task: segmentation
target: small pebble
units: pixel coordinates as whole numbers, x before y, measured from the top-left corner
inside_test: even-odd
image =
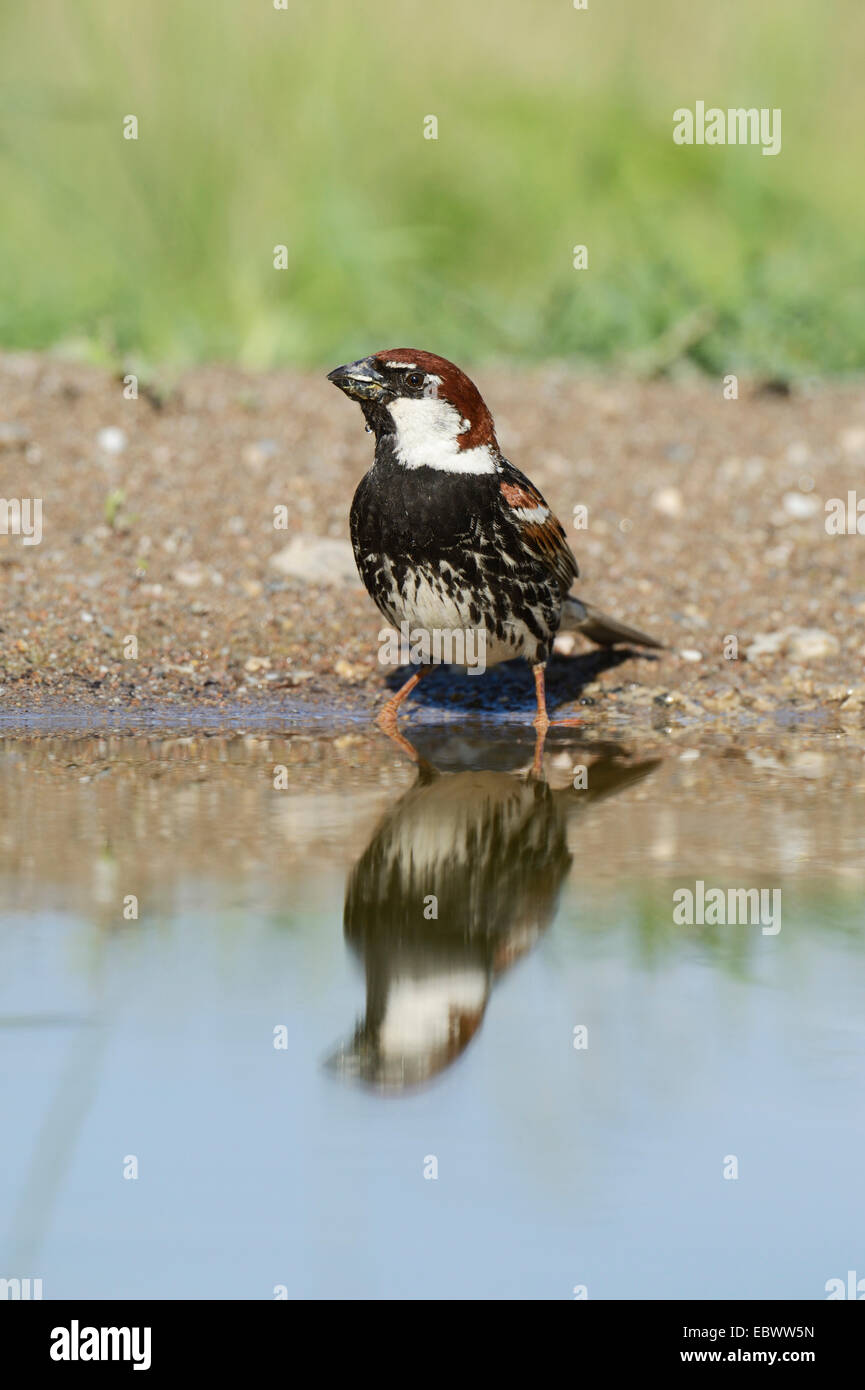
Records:
[[[843,453],[850,457],[854,457],[865,453],[865,427],[856,426],[847,428],[841,432],[838,438],[839,445]]]
[[[791,630],[788,650],[792,659],[798,661],[807,661],[824,658],[836,652],[839,647],[838,639],[832,634],[817,628]]]
[[[241,456],[243,463],[254,472],[258,472],[278,454],[279,446],[274,439],[263,439],[246,444],[242,449]]]
[[[817,496],[803,494],[802,492],[789,492],[784,495],[782,502],[784,510],[789,516],[799,519],[809,518],[822,510],[821,500]]]
[[[746,649],[745,654],[748,661],[757,661],[765,657],[773,657],[779,654],[784,646],[786,638],[786,631],[776,631],[776,632],[756,634],[752,641]]]
[[[652,495],[652,504],[655,510],[671,518],[678,518],[684,513],[684,502],[681,493],[677,487],[670,486],[659,489]]]
[[[808,463],[810,459],[811,453],[810,449],[807,443],[803,441],[794,441],[788,447],[786,451],[786,457],[788,462],[795,466],[802,466]]]
[[[177,582],[186,587],[197,587],[206,579],[206,573],[204,568],[199,562],[190,562],[175,569],[172,576]]]
[[[127,437],[125,431],[117,427],[105,427],[98,432],[97,439],[98,446],[105,453],[115,456],[124,452],[127,446]]]
[[[351,545],[348,541],[305,535],[296,536],[285,548],[271,556],[270,565],[280,573],[309,584],[339,585],[360,583]]]
[[[21,448],[25,447],[30,437],[30,432],[27,426],[14,422],[0,422],[0,450]]]

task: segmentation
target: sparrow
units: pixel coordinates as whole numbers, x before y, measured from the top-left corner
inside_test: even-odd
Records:
[[[580,571],[562,526],[535,485],[501,454],[491,414],[475,385],[458,366],[426,350],[386,349],[331,371],[327,379],[360,405],[368,430],[375,434],[374,462],[355,491],[350,514],[351,541],[361,579],[382,614],[394,627],[443,632],[483,632],[486,665],[521,657],[533,667],[537,708],[533,725],[541,737],[550,725],[546,707],[544,669],[559,630],[577,630],[599,645],[631,644],[660,649],[659,641],[607,615],[569,592]],[[397,739],[397,710],[431,666],[422,664],[380,711],[378,724]]]
[[[552,789],[548,783],[523,774],[475,769],[443,772],[423,758],[414,784],[386,812],[348,878],[344,909],[344,939],[365,965],[367,1010],[352,1034],[326,1059],[326,1068],[343,1079],[359,1082],[393,1095],[428,1082],[454,1064],[479,1032],[491,994],[498,981],[534,948],[555,917],[561,890],[572,860],[567,838],[571,818],[649,776],[661,760],[633,761],[627,750],[615,745],[586,745],[588,778],[585,789]]]

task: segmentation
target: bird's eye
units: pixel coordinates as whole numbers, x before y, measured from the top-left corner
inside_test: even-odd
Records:
[[[406,380],[408,385],[413,388],[420,388],[424,382],[424,374],[420,372],[412,372],[407,375]]]

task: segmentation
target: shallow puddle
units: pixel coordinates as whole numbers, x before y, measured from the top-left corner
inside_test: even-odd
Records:
[[[641,741],[559,731],[548,740],[543,776],[532,775],[533,742],[521,729],[418,727],[420,768],[368,731],[15,738],[0,743],[0,1044],[4,1053],[0,1277],[42,1279],[44,1297],[266,1298],[460,1297],[589,1298],[824,1298],[826,1282],[862,1265],[861,1183],[865,970],[865,764],[859,744],[831,734],[793,730],[760,744],[683,745],[659,732]]]

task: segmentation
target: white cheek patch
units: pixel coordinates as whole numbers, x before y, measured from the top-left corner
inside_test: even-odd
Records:
[[[535,523],[540,524],[546,521],[550,514],[549,509],[544,506],[538,506],[533,508],[513,508],[513,514],[522,521],[529,523]]]
[[[482,970],[464,970],[429,979],[398,978],[390,986],[379,1041],[384,1053],[403,1055],[423,1055],[432,1050],[447,1048],[459,1034],[460,1020],[466,1017],[475,1018],[483,1011],[488,991],[487,977]]]
[[[398,398],[387,405],[396,426],[395,453],[398,461],[408,469],[427,467],[449,472],[478,474],[496,472],[496,463],[488,447],[483,445],[473,449],[460,449],[458,440],[464,423],[456,409],[447,401],[432,396],[418,399]]]

